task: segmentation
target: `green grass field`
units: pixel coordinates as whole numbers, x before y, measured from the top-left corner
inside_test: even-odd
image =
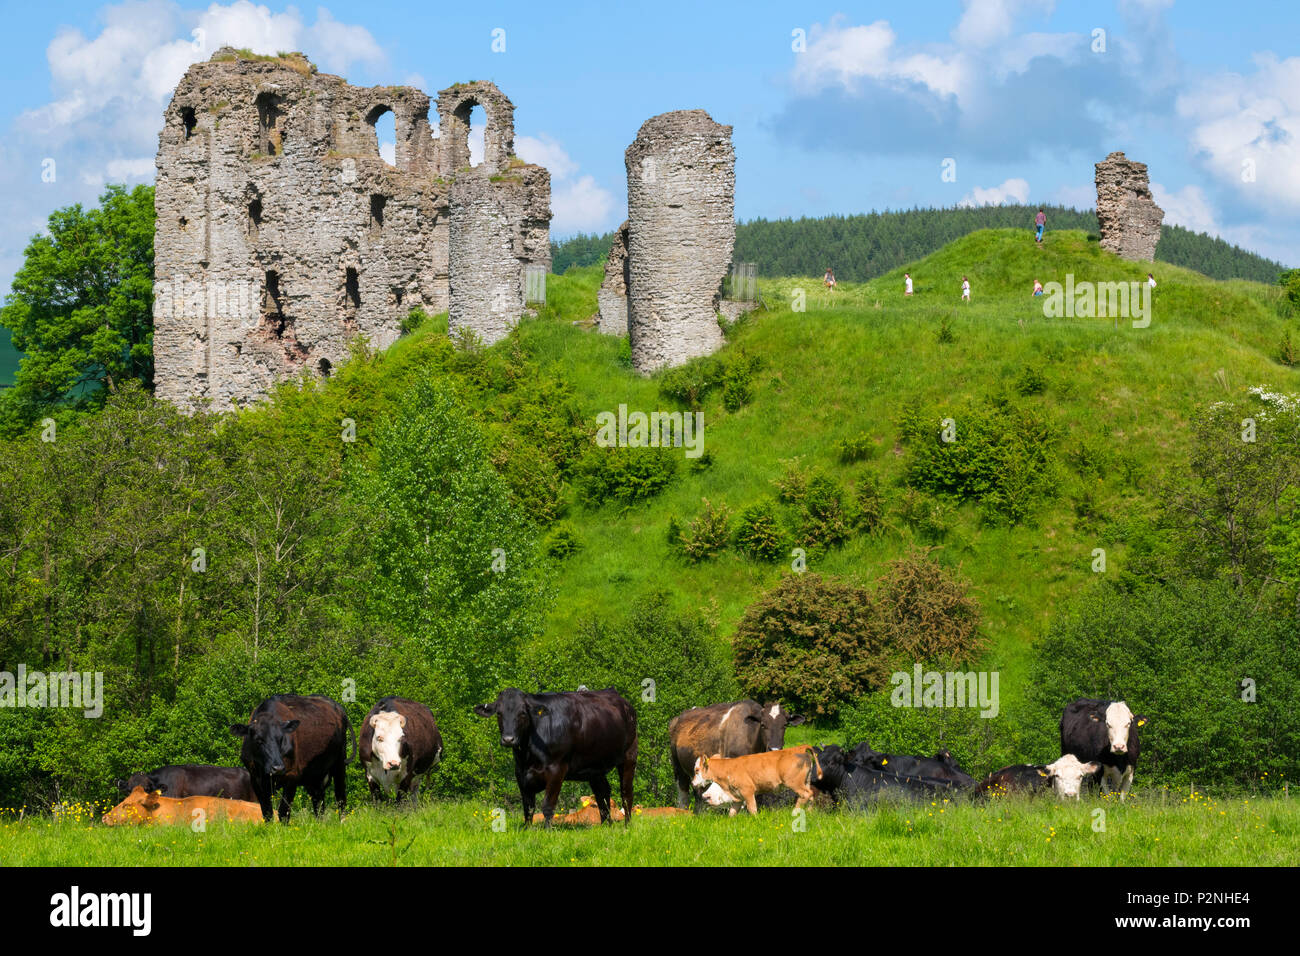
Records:
[[[0,866],[180,866],[491,865],[550,866],[607,865],[811,866],[828,865],[948,866],[1013,865],[1056,866],[1293,866],[1300,851],[1300,805],[1291,799],[1234,797],[1217,800],[1204,794],[1136,791],[1124,805],[1110,798],[1061,803],[1050,799],[1001,799],[985,805],[937,802],[882,806],[864,811],[811,809],[801,830],[788,809],[730,818],[715,812],[697,818],[677,817],[634,820],[631,827],[522,829],[517,810],[506,810],[504,830],[493,830],[491,806],[467,802],[425,803],[413,811],[362,805],[342,819],[328,811],[320,821],[298,808],[289,826],[211,824],[200,834],[186,827],[108,828],[97,822],[101,808],[78,807],[60,820],[0,818]]]

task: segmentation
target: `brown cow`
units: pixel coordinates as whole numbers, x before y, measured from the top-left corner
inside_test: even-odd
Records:
[[[272,819],[272,800],[276,790],[282,790],[278,817],[283,824],[289,822],[293,800],[299,785],[306,789],[316,815],[323,811],[326,781],[332,777],[337,805],[341,812],[346,806],[346,767],[349,760],[348,743],[350,737],[355,757],[355,738],[344,710],[338,703],[322,695],[276,695],[265,700],[255,708],[247,724],[233,724],[230,731],[244,738],[239,759],[250,774],[254,791],[267,821]]]
[[[358,760],[365,771],[372,798],[379,799],[383,794],[396,792],[398,803],[408,794],[412,801],[417,799],[421,779],[440,759],[443,748],[442,738],[430,709],[422,703],[390,695],[380,700],[369,713],[363,723],[359,739]]]
[[[677,807],[685,808],[690,804],[692,772],[698,757],[719,755],[726,758],[783,749],[786,726],[795,726],[804,722],[804,716],[792,715],[776,701],[761,705],[751,699],[689,710],[677,716],[669,725],[671,761],[677,786]],[[701,810],[700,793],[696,791],[695,811]]]
[[[563,816],[554,818],[554,823],[561,825],[597,825],[600,821],[598,808],[593,797],[584,795],[580,801],[580,808]],[[643,807],[637,804],[633,808],[633,817],[645,816],[649,817],[679,815],[688,815],[689,811],[673,807]],[[611,819],[616,822],[625,818],[622,809],[611,805]],[[543,815],[539,812],[534,814],[533,823],[544,823]]]
[[[224,820],[235,822],[263,822],[262,807],[256,802],[201,796],[170,798],[137,786],[125,799],[102,817],[102,822],[109,826],[132,825],[190,825],[197,820],[209,821]]]
[[[753,754],[732,758],[698,757],[695,765],[692,785],[703,790],[703,798],[712,806],[743,800],[750,814],[757,814],[756,794],[775,791],[784,785],[797,793],[796,809],[815,798],[811,780],[822,776],[815,752],[807,745],[778,751]]]

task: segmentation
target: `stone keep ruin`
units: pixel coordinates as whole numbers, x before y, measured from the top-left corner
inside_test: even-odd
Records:
[[[450,328],[471,330],[489,343],[503,336],[524,310],[523,271],[530,264],[549,269],[550,173],[513,157],[513,104],[491,82],[457,84],[438,94],[439,136],[429,125],[429,95],[408,87],[353,87],[337,76],[321,74],[300,54],[260,58],[223,47],[208,62],[192,65],[179,84],[166,112],[157,155],[154,344],[157,395],[186,408],[205,398],[218,410],[258,400],[278,380],[306,369],[325,376],[348,355],[349,341],[360,334],[381,350],[398,338],[402,319],[417,305],[432,314],[450,309]],[[471,169],[468,140],[470,112],[477,104],[487,113],[483,162]],[[396,133],[395,164],[380,157],[375,122],[391,111]]]
[[[646,121],[625,154],[628,185],[628,221],[615,238],[600,296],[600,331],[615,333],[628,329],[633,367],[644,374],[716,351],[724,343],[717,316],[721,285],[733,251],[735,235],[734,210],[735,160],[730,127],[715,123],[703,109],[660,114]],[[625,301],[626,323],[621,318]]]
[[[1164,211],[1155,204],[1150,189],[1146,164],[1130,161],[1123,152],[1111,152],[1104,161],[1095,165],[1097,196],[1096,212],[1099,224],[1101,247],[1129,260],[1152,261],[1160,237]]]

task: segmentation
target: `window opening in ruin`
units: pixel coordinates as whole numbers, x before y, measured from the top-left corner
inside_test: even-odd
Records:
[[[468,114],[469,124],[468,144],[469,152],[469,166],[474,167],[483,163],[485,155],[485,136],[487,125],[486,111],[480,106],[473,105]]]
[[[381,194],[372,194],[370,200],[370,227],[372,232],[376,232],[383,228],[384,221],[384,212],[387,200],[387,197]]]
[[[356,269],[350,267],[346,269],[345,286],[345,290],[347,303],[353,308],[358,308],[360,305],[359,282],[358,275]]]
[[[330,376],[332,369],[332,363],[326,358],[321,358],[319,361],[318,366],[322,376],[327,378]]]
[[[190,107],[182,107],[180,113],[183,123],[185,139],[189,139],[193,134],[197,124],[196,114],[194,108]]]
[[[188,223],[188,219],[185,217],[180,217],[178,221],[179,227],[183,230],[187,227]]]
[[[282,309],[280,283],[280,277],[276,271],[267,271],[265,275],[265,282],[262,308],[264,325],[277,337],[283,336],[286,325],[286,320]]]
[[[403,302],[405,294],[405,290],[401,288],[393,288],[393,297],[394,305],[400,307]]]
[[[376,106],[370,113],[367,119],[374,131],[376,139],[376,148],[379,156],[390,166],[396,166],[396,123],[395,116],[390,108],[386,106]]]
[[[275,93],[264,92],[258,96],[256,102],[259,120],[259,137],[258,152],[270,156],[277,156],[282,154],[284,148],[286,111],[283,104],[283,98]]]
[[[255,197],[248,203],[248,231],[250,236],[256,238],[258,234],[262,220],[262,203],[260,197]]]

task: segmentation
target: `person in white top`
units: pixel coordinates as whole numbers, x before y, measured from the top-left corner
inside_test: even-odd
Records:
[[[905,279],[905,296],[911,296],[913,293],[913,282],[909,273],[905,273],[904,277]]]
[[[825,274],[824,281],[825,286],[829,289],[833,289],[836,285],[836,281],[832,270],[828,267]]]
[[[966,301],[970,301],[970,284],[967,277],[963,275],[962,286],[962,300]]]
[[[1148,273],[1148,285],[1153,291],[1157,285],[1152,273]]]

